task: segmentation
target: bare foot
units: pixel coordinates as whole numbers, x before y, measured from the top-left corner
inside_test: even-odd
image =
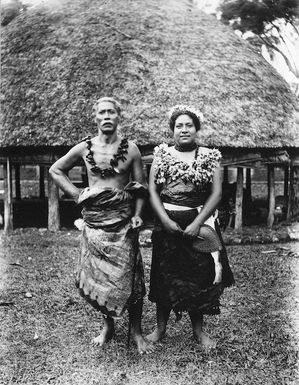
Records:
[[[96,337],[92,340],[92,344],[96,345],[97,346],[102,346],[113,338],[114,334],[114,328],[110,328],[104,327],[100,335]]]
[[[194,333],[194,337],[198,343],[199,342],[203,347],[208,348],[215,348],[216,346],[216,342],[212,339],[210,338],[208,334],[202,331],[199,333],[198,334]]]
[[[222,279],[222,266],[220,262],[215,262],[215,278],[213,283],[214,285],[219,284],[221,283]]]
[[[152,342],[157,342],[162,339],[165,335],[165,331],[160,331],[160,330],[156,328],[152,333],[146,336],[146,339]]]
[[[141,355],[150,353],[154,352],[155,348],[152,342],[150,341],[145,340],[142,336],[143,335],[136,335],[132,337],[137,346],[138,353]]]

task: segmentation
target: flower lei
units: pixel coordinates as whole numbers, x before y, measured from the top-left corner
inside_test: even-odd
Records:
[[[154,175],[156,184],[162,184],[166,182],[166,180],[174,181],[180,179],[186,183],[191,182],[197,185],[200,185],[212,182],[214,171],[219,165],[221,154],[219,150],[215,149],[209,150],[208,152],[204,153],[199,152],[191,167],[184,162],[177,159],[167,151],[168,147],[166,144],[162,144],[154,148],[154,157],[155,161],[154,166]]]

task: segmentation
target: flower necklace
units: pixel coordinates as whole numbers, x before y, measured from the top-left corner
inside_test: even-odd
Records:
[[[200,147],[198,145],[196,148],[194,160],[191,166],[183,161],[181,161],[169,153],[167,144],[161,144],[155,148],[154,153],[155,160],[154,167],[155,184],[163,184],[169,181],[174,181],[180,179],[186,183],[190,182],[195,184],[199,187],[212,182],[214,172],[216,167],[218,167],[221,159],[221,153],[216,149],[210,149],[204,152],[200,151]]]
[[[113,176],[119,173],[119,170],[115,167],[117,167],[120,160],[124,162],[127,158],[125,156],[128,152],[128,140],[125,138],[122,139],[116,153],[114,154],[110,160],[110,167],[104,168],[97,166],[93,156],[93,152],[91,149],[92,144],[91,142],[91,138],[89,135],[85,140],[87,144],[88,151],[89,151],[87,155],[86,156],[86,161],[92,165],[90,166],[92,166],[90,170],[94,173],[100,174],[101,177],[104,178]]]

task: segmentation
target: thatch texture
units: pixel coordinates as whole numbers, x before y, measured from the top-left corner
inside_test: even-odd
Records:
[[[179,103],[190,104],[203,111],[206,120],[202,134],[203,143],[208,146],[261,147],[299,147],[299,138],[296,134],[293,118],[293,99],[287,85],[268,63],[244,41],[240,39],[228,28],[212,17],[201,13],[190,1],[174,0],[120,0],[116,1],[96,0],[61,0],[60,5],[31,8],[3,29],[2,62],[2,92],[3,122],[0,143],[1,147],[30,145],[39,146],[73,145],[89,133],[96,133],[96,127],[91,118],[91,106],[99,96],[114,95],[123,105],[125,112],[122,128],[129,138],[136,140],[139,145],[154,144],[164,141],[168,134],[167,110],[173,105]]]

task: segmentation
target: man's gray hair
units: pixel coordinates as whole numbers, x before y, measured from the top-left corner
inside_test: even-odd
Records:
[[[113,104],[119,116],[121,116],[121,106],[119,102],[115,99],[111,97],[103,97],[99,99],[98,99],[93,106],[92,111],[94,115],[96,113],[98,109],[98,105],[103,102],[109,102]]]

